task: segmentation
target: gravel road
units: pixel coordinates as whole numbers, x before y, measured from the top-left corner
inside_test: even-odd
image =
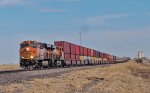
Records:
[[[24,71],[12,73],[8,73],[0,74],[0,85],[10,84],[15,83],[22,83],[20,82],[31,80],[35,78],[39,78],[52,77],[58,76],[65,73],[69,73],[67,72],[83,69],[87,69],[95,67],[96,66],[85,66],[81,67],[77,67],[63,68],[50,69],[44,70],[38,70],[28,71]],[[97,65],[101,67],[109,66],[110,65]]]

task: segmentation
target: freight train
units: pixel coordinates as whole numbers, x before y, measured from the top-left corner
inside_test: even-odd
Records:
[[[107,64],[111,63],[115,63],[117,58],[118,57],[105,53],[99,52],[99,51],[88,48],[78,45],[74,44],[64,41],[55,41],[53,45],[39,42],[35,41],[23,41],[20,45],[20,67],[27,69],[39,68],[48,67],[56,67],[73,66],[90,65]]]

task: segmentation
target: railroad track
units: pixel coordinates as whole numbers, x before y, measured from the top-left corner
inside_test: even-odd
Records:
[[[96,67],[107,67],[111,65],[112,64],[107,64],[103,65],[89,66],[87,66],[73,67],[57,68],[44,69],[32,70],[22,70],[24,69],[18,70],[4,71],[0,71],[0,85],[10,84],[15,83],[22,83],[24,81],[33,80],[31,79],[38,78],[42,78],[49,77],[47,78],[51,77],[60,76],[61,74],[68,73],[72,71],[75,71],[83,69],[88,69]]]
[[[75,67],[73,68],[78,67],[76,68],[88,67],[99,66],[103,67],[111,65],[112,64],[102,64],[98,65],[87,65],[77,66],[73,66],[59,67],[45,68],[40,68],[29,70],[31,69],[20,69],[12,70],[0,71],[0,74],[4,74],[15,73],[27,71],[32,71],[45,70],[58,69],[64,68],[68,68]],[[117,62],[120,63],[124,63],[122,62]]]
[[[89,67],[100,66],[104,67],[105,66],[111,65],[109,64],[103,64],[99,65],[89,65],[77,66],[73,66],[59,67],[55,67],[47,68],[43,68],[31,69],[33,70],[29,69],[22,69],[10,70],[0,71],[0,74],[4,74],[15,73],[27,71],[32,71],[45,70],[55,69],[68,68],[75,67],[73,68],[78,67],[76,68]]]
[[[24,71],[28,71],[23,69],[22,69],[18,69],[16,70],[12,70],[0,71],[0,74],[13,73],[21,72]]]

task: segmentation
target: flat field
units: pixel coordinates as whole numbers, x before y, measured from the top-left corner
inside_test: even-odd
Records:
[[[132,61],[125,63],[115,64],[110,66],[102,67],[97,67],[93,68],[85,69],[74,71],[70,71],[69,73],[65,73],[58,76],[56,76],[49,78],[41,78],[43,79],[37,78],[33,79],[29,81],[25,81],[21,83],[10,84],[4,85],[0,85],[0,93],[150,93],[150,65],[148,64],[137,64],[136,62]]]
[[[14,65],[0,65],[0,71],[11,70],[21,69],[18,64]]]

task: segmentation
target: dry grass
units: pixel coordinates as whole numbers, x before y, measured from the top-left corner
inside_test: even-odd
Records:
[[[7,85],[3,86],[1,84],[0,89],[0,93],[2,92],[7,93],[150,93],[150,77],[149,79],[150,71],[150,65],[138,64],[134,62],[130,62],[126,63],[113,65],[109,67],[99,67],[77,71],[73,71],[69,73],[63,74],[63,75],[51,78],[39,79],[35,79],[31,81],[25,81],[24,83],[18,84]]]
[[[21,69],[20,68],[18,64],[16,65],[0,65],[0,71],[11,70]]]

